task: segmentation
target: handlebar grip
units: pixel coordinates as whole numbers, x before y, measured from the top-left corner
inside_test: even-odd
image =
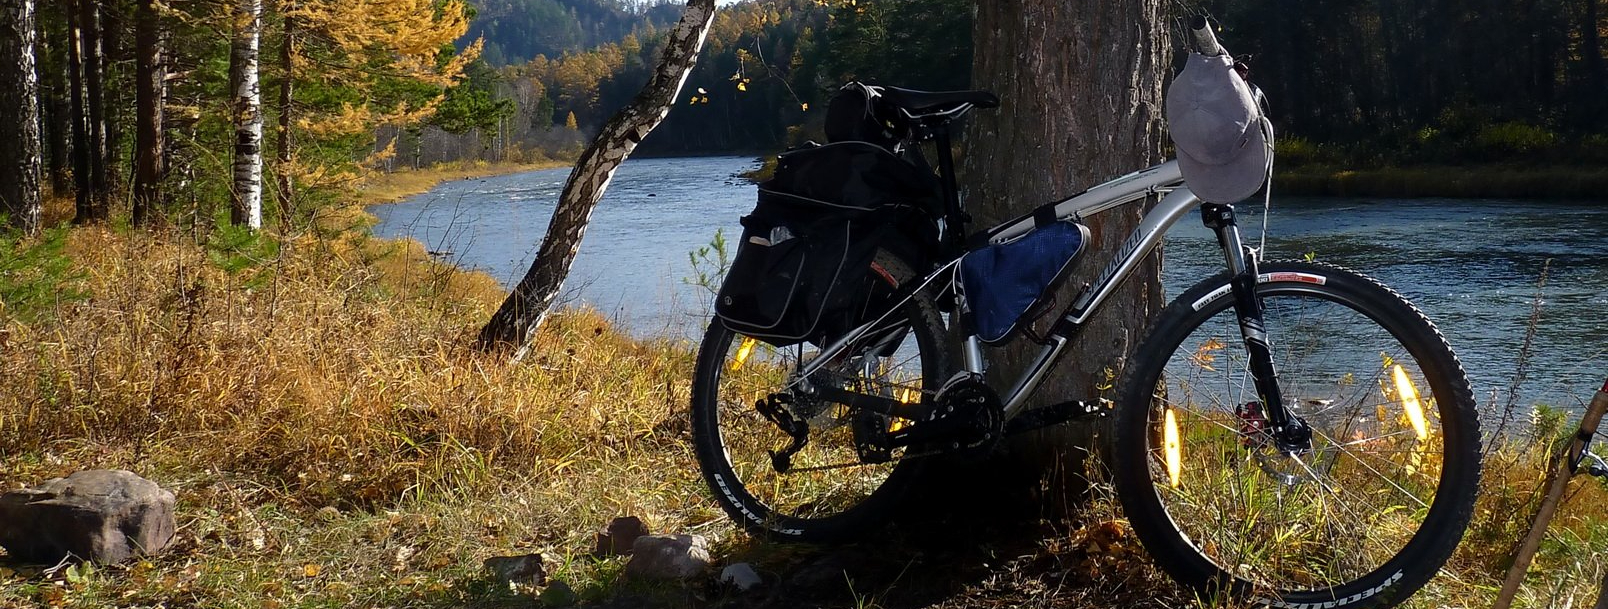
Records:
[[[1191,36],[1198,53],[1207,56],[1223,55],[1224,51],[1213,33],[1209,23],[1204,16],[1195,16],[1190,24]]]

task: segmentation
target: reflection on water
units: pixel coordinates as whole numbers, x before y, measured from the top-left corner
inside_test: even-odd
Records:
[[[1269,258],[1297,258],[1308,255],[1365,272],[1403,293],[1437,323],[1463,361],[1481,401],[1505,404],[1543,264],[1552,259],[1529,377],[1520,387],[1519,401],[1575,405],[1575,396],[1588,397],[1608,374],[1608,203],[1427,199],[1360,199],[1277,197],[1269,218]],[[699,335],[705,292],[685,281],[695,275],[687,255],[722,229],[733,238],[753,202],[753,185],[732,176],[755,165],[751,158],[634,159],[622,166],[593,217],[567,286],[571,297],[591,304],[637,334]],[[532,259],[568,170],[561,169],[449,183],[399,204],[370,208],[381,220],[374,230],[380,237],[412,236],[463,265],[485,270],[508,285],[516,282]],[[1164,280],[1170,295],[1222,268],[1212,235],[1191,217],[1174,228],[1167,241]],[[1241,220],[1249,242],[1256,243],[1262,219],[1259,207],[1243,206]]]

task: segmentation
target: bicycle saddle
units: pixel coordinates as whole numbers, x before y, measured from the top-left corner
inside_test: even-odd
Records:
[[[987,91],[976,90],[937,92],[932,92],[898,88],[889,86],[881,86],[881,94],[883,99],[895,106],[903,109],[911,115],[939,114],[951,112],[966,104],[970,104],[978,108],[994,108],[1000,106],[998,97]]]

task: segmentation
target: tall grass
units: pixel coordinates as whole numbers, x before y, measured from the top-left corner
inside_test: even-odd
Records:
[[[194,566],[221,579],[193,578],[187,595],[244,603],[358,600],[363,589],[394,589],[405,574],[461,569],[470,582],[480,559],[497,551],[553,549],[585,544],[596,525],[626,512],[674,529],[712,521],[684,435],[692,353],[678,342],[627,340],[590,311],[570,311],[551,317],[525,366],[467,349],[474,332],[504,295],[492,279],[431,261],[418,243],[378,241],[353,231],[323,231],[271,246],[218,234],[206,245],[181,235],[89,227],[67,233],[61,254],[82,277],[72,284],[88,298],[59,304],[28,322],[7,315],[0,331],[0,484],[9,489],[86,467],[125,467],[179,489],[181,551],[149,566],[151,581],[92,576],[66,597],[84,606],[104,606],[114,591],[161,603],[163,582]],[[51,602],[53,585],[9,568],[0,572],[0,605]],[[256,584],[269,581],[332,580],[337,565],[350,594],[318,588],[265,591]],[[416,524],[400,547],[389,532],[369,541],[369,529],[401,527]],[[450,595],[501,594],[453,584],[436,592]],[[317,579],[294,574],[314,570],[326,573]]]

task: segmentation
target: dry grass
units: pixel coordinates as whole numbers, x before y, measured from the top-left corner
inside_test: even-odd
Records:
[[[507,591],[477,589],[479,559],[498,553],[544,550],[579,557],[597,525],[621,514],[638,514],[658,527],[680,529],[717,520],[703,494],[684,434],[691,352],[683,345],[633,342],[615,333],[598,314],[575,310],[551,318],[525,366],[468,350],[468,339],[504,294],[490,278],[432,262],[416,243],[378,241],[354,233],[302,238],[233,275],[220,268],[204,249],[177,236],[81,227],[70,234],[67,248],[91,299],[61,305],[48,323],[0,325],[0,484],[9,489],[86,467],[126,467],[179,490],[181,550],[130,572],[82,578],[64,588],[32,572],[0,571],[0,606],[62,600],[71,606],[240,603],[245,606],[374,603],[393,595],[481,601],[507,597]],[[580,572],[609,568],[579,561]]]

